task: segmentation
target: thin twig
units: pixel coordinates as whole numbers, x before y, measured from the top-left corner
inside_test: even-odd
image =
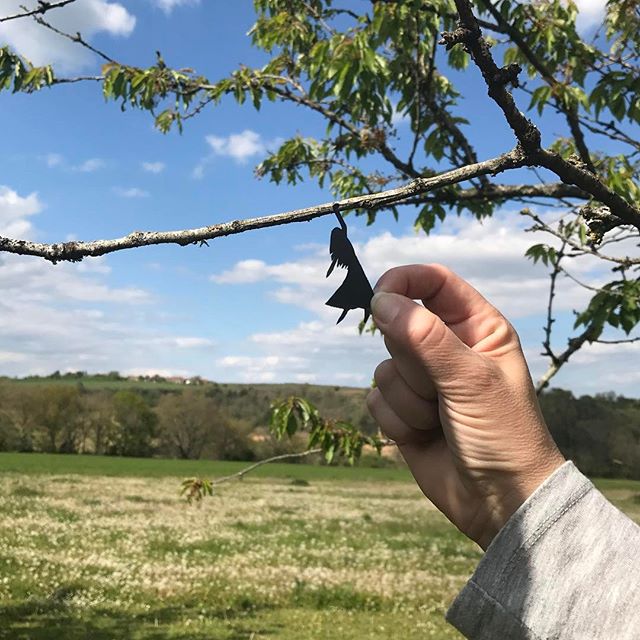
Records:
[[[105,53],[91,45],[83,38],[80,32],[78,32],[74,35],[63,31],[55,27],[38,15],[34,15],[33,18],[37,23],[55,33],[69,40],[78,44],[94,53],[106,61],[112,63],[117,64],[116,61]]]
[[[20,13],[4,17],[0,17],[0,23],[21,18],[44,15],[48,11],[66,6],[76,1],[77,0],[67,0],[49,1],[47,2],[40,0],[36,9],[30,10],[25,7],[20,7],[24,9],[23,13]]]
[[[638,336],[633,338],[613,340],[605,340],[599,339],[592,341],[600,344],[627,344],[636,342],[640,342],[640,336]]]
[[[582,347],[585,342],[592,342],[596,340],[597,330],[594,324],[590,324],[578,337],[568,339],[568,347],[560,354],[556,356],[556,362],[552,362],[545,373],[539,379],[535,387],[537,395],[539,394],[548,386],[551,379],[557,374],[560,369],[569,359],[572,355]]]
[[[586,245],[582,245],[576,242],[572,239],[565,236],[546,223],[536,214],[527,209],[523,209],[520,213],[533,219],[538,224],[531,229],[536,230],[544,231],[565,242],[581,255],[586,254],[595,256],[603,260],[615,263],[627,267],[640,263],[640,259],[635,259],[630,257],[620,258],[604,254]]]
[[[543,355],[547,355],[550,359],[553,365],[558,365],[558,359],[551,347],[551,337],[552,329],[555,319],[553,316],[553,303],[555,295],[556,284],[558,275],[562,269],[560,263],[565,255],[564,251],[566,247],[566,241],[563,241],[560,250],[556,253],[556,257],[552,262],[553,267],[550,276],[550,282],[546,320],[544,328],[545,336],[543,343]]]
[[[307,450],[302,452],[282,454],[261,460],[233,474],[212,480],[211,485],[217,485],[234,480],[241,480],[245,475],[266,464],[284,460],[304,458],[314,454],[318,454],[322,452],[321,448]]]
[[[533,67],[537,70],[548,85],[556,90],[562,85],[553,75],[551,71],[533,52],[517,29],[506,21],[498,9],[494,6],[490,0],[483,0],[484,5],[495,20],[502,27]],[[576,106],[564,104],[562,98],[558,97],[553,99],[558,108],[565,116],[581,159],[592,173],[596,172],[581,129]]]

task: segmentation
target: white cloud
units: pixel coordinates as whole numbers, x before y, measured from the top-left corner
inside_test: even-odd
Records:
[[[170,343],[174,346],[180,349],[207,349],[215,347],[216,343],[210,339],[199,337],[191,337],[187,336],[183,337],[178,336],[170,338]]]
[[[174,8],[182,6],[196,6],[200,4],[200,0],[153,0],[154,4],[160,8],[164,13],[168,15],[172,12]]]
[[[191,176],[194,179],[199,180],[203,178],[204,177],[205,163],[204,161],[203,161],[196,165],[192,171]]]
[[[216,155],[224,156],[228,156],[241,163],[246,162],[248,158],[256,155],[263,154],[266,150],[266,145],[259,133],[247,129],[237,134],[232,134],[225,138],[212,135],[206,136],[206,141]]]
[[[176,376],[185,377],[185,378],[189,377],[193,374],[185,369],[175,368],[165,368],[161,369],[150,367],[135,367],[126,369],[121,372],[121,375],[128,376],[133,376],[137,377],[142,376],[158,376],[166,378]]]
[[[102,169],[106,166],[106,162],[100,158],[91,158],[83,162],[78,165],[73,166],[72,169],[74,171],[86,173],[91,173]]]
[[[246,129],[239,133],[234,133],[224,137],[213,135],[205,135],[205,140],[211,151],[209,155],[201,158],[190,174],[192,178],[198,180],[203,178],[207,166],[217,157],[225,157],[232,158],[237,164],[244,165],[251,158],[264,155],[281,145],[284,139],[278,137],[271,140],[266,140],[258,133],[249,129]]]
[[[160,368],[177,373],[187,373],[184,369],[184,360],[193,361],[193,354],[215,348],[215,341],[203,336],[173,335],[170,326],[163,331],[163,308],[150,292],[137,286],[115,286],[110,283],[111,269],[105,257],[87,258],[79,264],[62,263],[54,265],[39,258],[0,253],[0,361],[4,373],[11,375],[48,374],[55,370],[82,370],[99,371],[140,369],[147,371]],[[44,208],[36,193],[24,196],[8,187],[0,187],[0,233],[15,225],[29,225],[28,218]]]
[[[575,0],[579,12],[577,17],[576,24],[578,31],[582,31],[594,26],[602,23],[604,17],[606,5],[606,0]]]
[[[142,167],[144,171],[155,174],[158,174],[164,171],[167,165],[163,162],[157,161],[155,162],[143,162]]]
[[[391,119],[391,123],[396,126],[410,123],[410,118],[408,114],[403,112],[398,111],[396,105],[394,105]]]
[[[47,167],[52,168],[59,166],[65,161],[62,155],[57,153],[49,153],[43,157],[44,162],[46,163]]]
[[[124,188],[120,187],[115,187],[114,192],[119,196],[125,198],[144,198],[149,197],[149,193],[146,191],[137,187]]]
[[[228,356],[218,359],[216,363],[225,370],[232,369],[237,370],[241,379],[250,382],[269,382],[275,380],[293,379],[295,376],[298,380],[301,375],[301,369],[305,369],[309,364],[305,358],[297,356],[287,356],[269,355],[264,357],[258,356]]]
[[[86,49],[58,35],[29,19],[19,19],[0,24],[0,39],[37,65],[53,63],[59,71],[65,73],[78,70],[91,64],[96,57]],[[121,3],[104,0],[83,0],[47,13],[47,21],[60,30],[73,34],[80,32],[84,38],[89,40],[98,33],[106,33],[113,36],[129,36],[135,27],[136,19]],[[35,8],[39,5],[36,0],[5,0],[2,12],[7,14],[21,12],[20,6],[24,4],[28,8]]]
[[[15,238],[26,239],[30,236],[32,228],[31,224],[26,218],[41,212],[43,208],[43,206],[35,192],[23,197],[9,187],[0,185],[0,235]]]

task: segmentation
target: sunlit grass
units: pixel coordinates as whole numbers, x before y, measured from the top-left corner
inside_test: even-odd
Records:
[[[458,638],[457,633],[444,622],[444,612],[481,557],[478,548],[456,531],[423,497],[411,481],[390,481],[383,470],[348,470],[350,478],[333,469],[285,465],[270,470],[274,478],[250,478],[222,487],[199,507],[187,507],[178,497],[179,477],[160,473],[163,461],[154,461],[157,478],[127,477],[133,461],[108,460],[113,475],[72,475],[73,457],[56,457],[71,462],[64,475],[54,475],[51,467],[36,475],[31,455],[28,473],[6,472],[0,475],[0,638],[48,639],[165,638],[250,639],[357,638]],[[629,483],[612,488],[611,496],[621,508],[640,518],[639,483]],[[212,463],[206,463],[214,476],[229,472]],[[179,468],[169,461],[164,471]]]

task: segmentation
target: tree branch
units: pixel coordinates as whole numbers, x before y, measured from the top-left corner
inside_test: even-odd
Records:
[[[4,17],[0,17],[0,23],[21,18],[36,16],[40,16],[53,9],[60,8],[75,2],[77,0],[62,0],[45,2],[44,0],[39,0],[38,4],[38,8],[31,10],[26,10],[22,13],[12,15]]]
[[[540,74],[546,83],[554,89],[561,85],[550,70],[533,52],[517,29],[506,21],[490,0],[483,0],[483,3],[498,24],[518,47],[529,62]],[[565,116],[581,159],[592,173],[596,172],[582,132],[576,106],[563,104],[561,97],[556,96],[555,101],[558,108]]]
[[[574,186],[559,182],[557,183],[526,185],[527,184],[514,185],[490,183],[483,187],[462,189],[453,194],[445,192],[404,200],[398,204],[406,205],[410,204],[415,205],[423,204],[427,202],[436,202],[446,204],[454,204],[458,202],[470,202],[492,200],[519,200],[523,198],[551,198],[555,199],[568,198],[575,198],[583,200],[591,199],[589,194]]]
[[[35,22],[55,33],[73,42],[78,44],[96,54],[107,62],[115,63],[117,62],[105,53],[89,44],[82,36],[80,32],[78,32],[74,35],[70,34],[55,27],[45,20],[35,12],[36,14],[32,16]]]
[[[241,480],[245,475],[266,464],[286,460],[303,458],[315,454],[323,453],[321,447],[300,452],[283,454],[261,460],[233,474],[212,480],[211,484],[215,486],[227,482],[234,480]]]
[[[559,361],[551,346],[551,335],[555,319],[553,316],[553,303],[555,295],[557,278],[562,269],[560,263],[565,255],[564,250],[566,247],[566,241],[563,241],[560,249],[556,254],[555,258],[552,262],[552,269],[550,275],[550,284],[546,320],[544,328],[545,337],[543,341],[543,355],[547,355],[550,359],[553,366],[559,367]]]
[[[506,87],[510,83],[517,83],[517,76],[521,69],[517,64],[502,68],[497,67],[488,45],[482,36],[469,0],[455,0],[460,19],[458,28],[452,32],[443,32],[441,41],[449,49],[458,44],[463,44],[480,70],[487,85],[489,95],[499,106],[529,160],[529,164],[542,166],[554,172],[563,182],[575,185],[587,192],[609,208],[613,217],[618,219],[617,224],[628,223],[640,229],[640,210],[610,189],[580,161],[573,163],[562,158],[559,154],[541,148],[541,135],[539,129],[518,109],[513,97]]]
[[[308,221],[326,215],[334,215],[333,202],[263,217],[232,221],[200,228],[176,231],[154,232],[136,231],[124,237],[110,240],[82,241],[48,244],[0,237],[0,252],[41,257],[55,263],[61,261],[77,262],[88,256],[98,256],[121,250],[159,244],[176,244],[184,246],[197,243],[203,243],[214,238],[242,233],[246,231],[291,223]],[[418,178],[403,186],[381,192],[348,198],[337,202],[341,211],[356,209],[368,210],[398,203],[402,200],[446,186],[466,181],[481,175],[495,175],[509,169],[521,167],[526,163],[526,158],[521,149],[517,148],[498,157],[456,169],[429,178]]]
[[[534,220],[537,224],[530,230],[540,230],[548,233],[565,242],[580,254],[588,254],[596,256],[600,259],[621,265],[624,269],[640,263],[640,258],[636,259],[628,256],[621,258],[604,254],[591,247],[577,243],[572,239],[563,235],[542,220],[539,216],[528,209],[523,209],[520,213]]]
[[[557,374],[560,369],[569,359],[572,355],[582,347],[585,342],[593,342],[597,331],[595,325],[590,325],[578,336],[568,340],[568,347],[561,354],[556,356],[556,360],[551,364],[547,370],[541,377],[536,384],[536,393],[539,394],[548,386],[551,379]]]
[[[360,130],[329,108],[324,106],[317,102],[312,100],[305,96],[299,96],[287,89],[284,89],[275,85],[269,85],[269,90],[283,98],[307,107],[319,113],[332,122],[346,129],[353,135],[359,137]],[[390,147],[384,142],[376,147],[382,156],[396,168],[404,174],[409,177],[417,178],[420,174],[415,168],[399,159]]]

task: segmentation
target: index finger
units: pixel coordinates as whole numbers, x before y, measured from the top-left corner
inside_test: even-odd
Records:
[[[443,265],[435,264],[416,265],[394,267],[382,275],[376,286],[374,291],[396,293],[414,300],[420,299],[426,308],[441,318],[463,343],[472,347],[494,330],[498,323],[507,322],[501,313],[494,307],[474,288],[470,284]]]

